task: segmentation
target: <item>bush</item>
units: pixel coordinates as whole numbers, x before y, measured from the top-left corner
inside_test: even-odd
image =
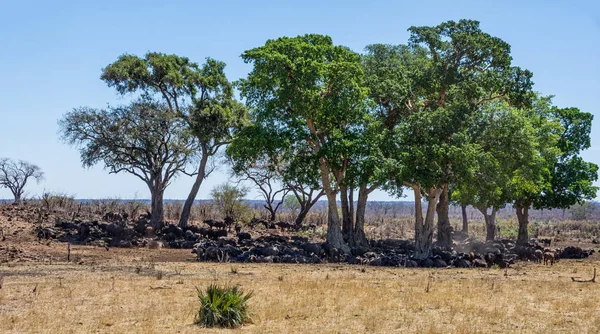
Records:
[[[247,302],[252,296],[251,292],[245,294],[238,286],[230,287],[221,287],[215,284],[210,284],[205,292],[197,288],[200,307],[197,317],[196,322],[199,325],[210,328],[214,327],[235,328],[252,321],[248,309]]]
[[[224,217],[230,216],[237,220],[243,220],[250,208],[244,203],[244,198],[248,192],[248,188],[238,187],[225,183],[215,187],[211,192],[211,199],[218,212]]]

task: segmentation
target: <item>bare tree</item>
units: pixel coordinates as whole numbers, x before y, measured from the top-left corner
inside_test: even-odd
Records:
[[[15,161],[8,158],[0,158],[0,187],[7,187],[13,194],[15,203],[20,203],[21,200],[24,193],[24,189],[29,179],[33,178],[38,183],[44,179],[44,174],[38,166],[22,160]]]
[[[240,177],[240,181],[244,181],[248,180],[253,182],[258,187],[260,194],[264,199],[266,203],[262,206],[270,213],[270,221],[275,221],[277,212],[283,203],[285,197],[290,190],[288,186],[278,187],[276,182],[281,178],[276,166],[275,165],[263,162],[256,162],[247,168],[240,170],[235,174]]]
[[[322,189],[316,189],[297,183],[293,184],[289,181],[288,186],[290,190],[294,195],[300,207],[300,210],[297,216],[295,223],[297,226],[301,226],[309,211],[325,193]]]

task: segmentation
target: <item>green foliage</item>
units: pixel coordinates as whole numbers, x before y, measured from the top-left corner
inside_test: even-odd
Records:
[[[501,101],[494,101],[480,108],[477,115],[478,120],[470,131],[472,142],[479,146],[477,155],[475,159],[476,166],[472,172],[459,179],[452,194],[453,199],[461,203],[470,204],[484,212],[489,208],[498,209],[513,201],[515,197],[515,186],[523,187],[522,183],[516,184],[513,179],[533,164],[539,163],[539,144],[535,129],[524,111],[512,107]]]
[[[364,85],[364,77],[359,55],[345,47],[335,45],[329,36],[309,34],[292,38],[284,37],[267,41],[263,46],[246,51],[241,55],[244,61],[252,64],[253,68],[246,79],[240,80],[240,93],[250,108],[251,119],[261,136],[252,135],[254,146],[259,148],[260,138],[269,138],[267,147],[284,148],[281,152],[286,159],[285,164],[290,168],[284,179],[304,183],[315,184],[318,179],[330,202],[335,201],[336,186],[347,182],[347,172],[354,161],[358,160],[355,153],[366,126],[368,108],[367,89]],[[330,211],[328,241],[337,246],[342,245],[338,214]],[[303,166],[318,167],[309,172],[302,168],[304,161],[309,163]]]
[[[409,27],[411,35],[408,45],[369,45],[363,59],[370,96],[377,105],[376,114],[384,126],[383,153],[390,181],[385,187],[392,192],[399,193],[406,182],[420,185],[424,188],[454,183],[473,174],[478,167],[477,159],[481,154],[481,146],[472,140],[472,132],[477,123],[481,107],[490,102],[500,99],[510,101],[514,104],[527,105],[530,99],[531,73],[511,66],[510,47],[507,43],[480,30],[478,21],[460,20],[459,22],[449,21],[433,27]]]
[[[295,196],[291,195],[287,195],[284,199],[284,207],[291,211],[295,213],[301,208],[300,204],[298,200]]]
[[[267,41],[265,45],[245,52],[242,56],[245,62],[252,62],[255,66],[247,78],[240,81],[240,92],[251,108],[252,119],[263,135],[268,131],[272,134],[262,138],[280,138],[280,143],[290,145],[290,152],[301,152],[325,158],[332,167],[339,169],[343,164],[342,153],[350,149],[365,113],[366,88],[362,86],[363,78],[359,55],[344,47],[334,45],[330,37],[319,35],[306,35],[293,38],[285,37]]]
[[[197,288],[198,298],[199,298],[200,308],[197,315],[196,322],[200,326],[208,328],[218,327],[225,328],[236,328],[252,321],[248,306],[248,301],[252,296],[252,292],[246,293],[240,288],[236,286],[230,287],[222,287],[211,283],[204,292]]]
[[[126,106],[110,107],[101,110],[85,107],[76,108],[65,115],[59,123],[63,141],[80,147],[81,160],[86,168],[101,162],[112,173],[128,172],[135,175],[148,184],[152,189],[155,185],[160,190],[164,190],[176,174],[184,170],[196,147],[185,126],[165,105],[151,100],[139,99]]]
[[[210,195],[214,205],[223,217],[229,216],[238,219],[243,218],[245,214],[249,209],[244,203],[244,197],[247,195],[248,189],[231,185],[227,183],[224,183],[213,188]]]
[[[218,148],[229,141],[233,130],[245,123],[246,111],[243,105],[235,101],[231,84],[227,79],[224,71],[225,63],[210,58],[206,58],[206,63],[201,66],[185,57],[154,52],[149,52],[143,58],[133,55],[125,54],[121,56],[113,63],[104,68],[101,78],[111,87],[115,87],[120,94],[137,93],[148,96],[158,96],[166,105],[171,112],[184,119],[192,133],[200,142],[206,154],[214,154]]]

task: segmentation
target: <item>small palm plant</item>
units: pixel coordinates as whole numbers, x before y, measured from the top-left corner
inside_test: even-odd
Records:
[[[230,287],[222,287],[215,284],[210,284],[204,292],[197,288],[200,307],[197,317],[196,322],[199,325],[210,328],[214,327],[235,328],[252,321],[248,308],[247,302],[252,296],[252,292],[244,293],[241,288],[236,286]]]

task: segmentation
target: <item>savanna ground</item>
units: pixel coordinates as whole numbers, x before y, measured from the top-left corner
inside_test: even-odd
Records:
[[[540,333],[600,333],[600,283],[574,283],[570,277],[591,278],[593,268],[600,268],[600,257],[597,253],[585,260],[562,260],[553,266],[521,262],[509,269],[439,269],[372,267],[334,264],[312,265],[197,263],[189,250],[155,249],[127,249],[72,245],[71,262],[66,262],[66,244],[57,242],[39,243],[23,227],[0,216],[0,223],[10,227],[5,241],[0,242],[0,283],[0,333],[79,333],[83,332],[128,333],[220,332],[194,326],[194,318],[198,308],[196,288],[203,288],[214,282],[239,285],[254,294],[250,302],[254,322],[237,330],[241,332],[264,333],[382,333],[399,332],[432,333],[502,333],[517,332]],[[9,255],[14,246],[22,251],[17,258],[10,260]]]

